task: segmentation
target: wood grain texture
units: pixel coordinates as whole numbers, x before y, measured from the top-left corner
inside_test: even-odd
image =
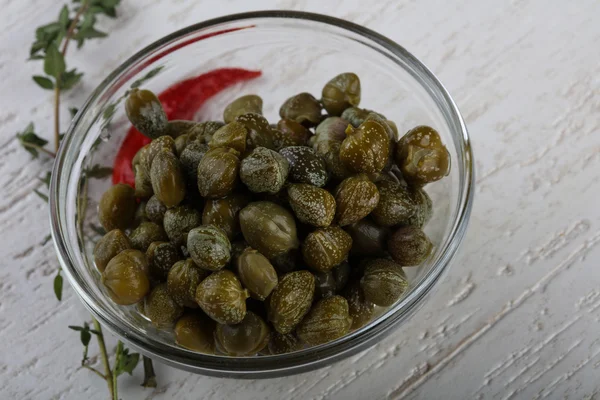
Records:
[[[141,369],[119,381],[123,399],[264,399],[435,399],[595,398],[598,388],[597,379],[600,362],[600,226],[600,59],[598,55],[600,3],[596,0],[506,0],[493,2],[460,0],[454,2],[395,0],[372,2],[359,1],[285,0],[271,1],[123,0],[119,20],[102,22],[112,33],[107,40],[89,43],[82,51],[73,52],[70,63],[86,72],[85,81],[66,96],[62,107],[79,105],[103,77],[135,51],[173,30],[211,17],[250,10],[280,8],[326,13],[365,25],[402,44],[428,65],[448,88],[465,116],[473,141],[478,177],[475,207],[465,242],[449,273],[415,317],[378,345],[349,359],[315,372],[279,379],[238,381],[197,376],[157,364],[160,387],[154,391],[140,388]],[[36,178],[51,165],[44,157],[34,162],[19,146],[13,135],[32,119],[42,135],[51,138],[51,94],[33,86],[30,77],[42,68],[39,63],[24,63],[35,26],[56,16],[57,4],[40,0],[0,0],[5,27],[0,33],[0,93],[0,224],[2,228],[0,282],[0,397],[24,399],[106,399],[106,389],[101,379],[77,367],[81,354],[77,336],[66,327],[90,318],[70,288],[66,288],[62,303],[55,302],[51,284],[57,263],[51,243],[41,244],[49,231],[47,208],[31,190],[42,185]]]

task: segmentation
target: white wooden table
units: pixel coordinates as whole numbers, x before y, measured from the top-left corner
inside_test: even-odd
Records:
[[[79,106],[100,80],[136,50],[174,30],[205,19],[234,12],[274,8],[302,10],[325,13],[365,25],[401,43],[429,66],[449,89],[463,113],[471,133],[477,167],[476,201],[466,240],[450,272],[415,318],[375,347],[349,359],[316,372],[272,380],[233,380],[202,377],[156,364],[160,387],[154,390],[140,388],[142,369],[120,379],[122,399],[263,399],[347,399],[414,398],[425,399],[594,398],[599,390],[600,342],[600,120],[600,2],[593,0],[410,1],[302,0],[273,1],[123,0],[119,19],[100,23],[112,32],[108,39],[87,44],[82,51],[72,53],[68,62],[86,72],[85,81],[63,99],[63,107]],[[90,316],[68,286],[61,303],[56,302],[51,285],[57,264],[51,244],[41,244],[49,232],[47,207],[31,190],[41,185],[36,177],[49,168],[51,161],[31,161],[13,135],[33,119],[41,135],[51,138],[51,94],[35,87],[30,76],[41,71],[41,63],[25,63],[35,27],[56,17],[60,4],[44,0],[0,0],[3,28],[0,33],[0,233],[0,399],[106,399],[105,383],[88,371],[77,368],[82,353],[77,336],[66,325],[80,324]]]

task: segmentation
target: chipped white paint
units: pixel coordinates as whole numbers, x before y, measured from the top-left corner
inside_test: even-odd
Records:
[[[413,319],[375,347],[321,371],[291,377],[258,381],[237,381],[196,376],[157,364],[161,388],[154,391],[140,389],[141,371],[120,379],[122,399],[238,399],[352,399],[379,398],[451,399],[592,398],[596,395],[600,352],[600,264],[600,172],[600,60],[598,56],[600,3],[596,0],[517,0],[497,2],[466,0],[453,2],[398,0],[377,1],[267,0],[123,0],[120,19],[104,23],[112,33],[108,39],[90,44],[72,55],[71,64],[86,72],[85,82],[64,98],[63,107],[79,105],[103,77],[137,49],[176,29],[218,15],[255,9],[282,8],[327,13],[365,25],[401,43],[421,59],[442,79],[462,110],[472,135],[478,171],[477,197],[469,232],[460,254],[447,276]],[[1,107],[0,112],[0,225],[2,229],[0,283],[0,398],[37,399],[106,399],[104,383],[87,371],[76,368],[81,355],[77,336],[65,326],[83,321],[89,316],[68,287],[61,304],[55,302],[51,286],[56,264],[51,245],[42,243],[48,231],[46,207],[31,191],[41,185],[35,178],[50,167],[49,160],[30,161],[13,136],[32,119],[41,133],[50,138],[52,94],[33,87],[30,76],[42,70],[39,63],[24,63],[34,27],[59,13],[55,2],[36,0],[0,0],[5,23],[0,38]]]

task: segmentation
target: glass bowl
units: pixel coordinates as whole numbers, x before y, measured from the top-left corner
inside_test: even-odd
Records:
[[[131,57],[101,83],[75,117],[62,143],[53,171],[50,206],[53,239],[64,273],[82,301],[103,326],[146,355],[181,369],[208,375],[249,378],[273,377],[302,372],[327,365],[365,349],[392,332],[416,310],[447,268],[465,233],[473,199],[473,158],[466,127],[457,107],[445,88],[425,66],[398,44],[370,30],[346,21],[322,15],[287,11],[264,11],[226,16],[190,26],[157,41]],[[319,98],[322,85],[340,72],[353,71],[360,76],[362,87],[361,106],[381,112],[397,124],[400,133],[423,123],[435,127],[448,147],[452,160],[452,168],[448,177],[425,188],[433,200],[435,214],[425,229],[435,246],[433,253],[421,267],[405,268],[410,281],[410,290],[394,305],[384,310],[369,324],[333,342],[287,354],[274,356],[232,357],[196,353],[176,346],[171,333],[155,329],[135,308],[115,305],[105,294],[91,255],[97,237],[93,224],[97,224],[97,204],[101,195],[110,185],[110,179],[94,179],[86,173],[95,165],[112,166],[117,151],[129,126],[122,102],[123,95],[136,81],[153,71],[143,86],[158,93],[177,81],[221,67],[237,67],[262,71],[262,77],[229,88],[210,99],[195,116],[197,120],[220,119],[225,105],[242,94],[257,93],[265,100],[264,112],[269,121],[276,123],[278,107],[286,98],[306,90]]]

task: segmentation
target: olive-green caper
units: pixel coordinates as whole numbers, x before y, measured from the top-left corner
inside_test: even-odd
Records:
[[[433,211],[433,206],[432,201],[428,194],[421,188],[416,188],[412,192],[412,198],[415,205],[416,210],[412,217],[410,217],[406,223],[409,225],[415,226],[421,228],[431,219]]]
[[[293,249],[289,251],[274,257],[270,260],[272,264],[280,276],[298,269],[303,262],[301,252],[297,249]]]
[[[187,248],[193,261],[201,268],[211,271],[216,271],[221,269],[231,261],[231,245],[224,231],[213,225],[207,225],[195,228],[189,231],[187,239]]]
[[[352,319],[349,314],[348,303],[344,297],[336,295],[321,300],[312,308],[306,317],[299,325],[297,331],[298,337],[304,342],[310,345],[318,345],[332,341],[348,333],[352,324]]]
[[[148,90],[142,90],[135,88],[130,91],[125,104],[126,113],[129,120],[139,132],[152,139],[154,139],[164,134],[167,124],[167,117],[163,108],[159,100],[154,93]]]
[[[93,253],[95,265],[100,272],[103,272],[111,259],[124,250],[131,248],[131,245],[128,239],[121,229],[114,229],[104,235],[95,245]]]
[[[350,253],[354,256],[384,256],[386,249],[386,242],[389,235],[389,229],[378,225],[368,218],[365,218],[345,227],[346,231],[350,234],[353,240],[353,246]]]
[[[287,178],[289,170],[289,163],[283,156],[273,150],[262,147],[256,147],[251,153],[242,160],[239,171],[241,181],[247,186],[250,191],[257,193],[269,193],[274,194],[280,191]]]
[[[415,266],[420,264],[428,257],[432,250],[433,246],[430,240],[420,228],[412,226],[401,227],[392,234],[388,240],[388,250],[393,259],[402,266]]]
[[[321,104],[315,97],[308,93],[304,92],[289,98],[284,102],[279,111],[279,114],[281,118],[291,119],[305,126],[316,126],[321,120]]]
[[[188,183],[193,183],[197,182],[198,176],[198,165],[203,157],[209,150],[207,145],[197,142],[193,142],[188,144],[182,152],[179,158],[182,167],[186,177]]]
[[[303,146],[291,146],[280,150],[280,154],[289,162],[290,168],[290,180],[300,183],[304,183],[319,187],[324,186],[327,182],[328,178],[328,174],[325,161],[311,148]]]
[[[357,128],[348,125],[346,132],[348,136],[342,143],[340,149],[340,158],[346,167],[352,171],[360,173],[367,173],[378,172],[382,170],[386,164],[389,154],[390,139],[383,125],[376,121],[366,121]]]
[[[140,164],[135,164],[137,165],[133,166],[135,181],[135,196],[141,198],[149,198],[153,193],[151,178],[149,174]]]
[[[314,147],[318,142],[329,141],[335,141],[342,142],[346,137],[346,130],[348,126],[349,122],[342,118],[338,117],[329,117],[324,120],[316,127],[315,134],[311,140]]]
[[[174,154],[176,153],[176,149],[173,137],[163,135],[153,140],[142,154],[140,158],[140,164],[149,175],[151,175],[151,171],[152,163],[156,155],[164,151],[170,152]]]
[[[165,241],[168,239],[166,234],[163,228],[158,224],[151,222],[143,222],[135,229],[131,233],[129,237],[131,244],[133,248],[145,252],[148,248],[152,242],[158,242]]]
[[[262,114],[263,100],[259,96],[252,94],[240,97],[236,99],[228,105],[226,107],[223,114],[223,119],[227,124],[235,120],[239,116],[244,114],[251,113]]]
[[[365,299],[377,305],[386,307],[390,306],[400,298],[409,285],[401,266],[391,260],[385,259],[375,259],[367,262],[363,277],[360,279],[361,287],[364,293]]]
[[[280,149],[291,146],[306,146],[310,137],[310,132],[307,128],[295,121],[290,119],[281,119],[277,124],[277,129],[275,130],[276,144],[276,149],[280,150]]]
[[[199,162],[197,170],[197,183],[199,192],[203,197],[212,198],[218,198],[223,197],[231,193],[235,188],[238,182],[238,175],[240,164],[239,154],[236,150],[229,148],[221,147],[209,150]]]
[[[199,311],[191,311],[184,314],[177,322],[174,328],[176,343],[185,348],[202,353],[209,354],[214,354],[215,350],[214,335],[216,325],[214,321]]]
[[[384,171],[388,171],[396,164],[394,159],[395,155],[396,143],[398,138],[397,129],[395,125],[392,121],[386,119],[380,114],[373,112],[371,112],[364,121],[375,121],[381,124],[384,128],[388,136],[389,140],[388,154],[387,155],[386,162],[383,168]]]
[[[225,125],[223,122],[217,121],[205,121],[197,123],[191,128],[186,132],[191,142],[196,142],[202,144],[208,144],[211,139],[213,134],[219,129]]]
[[[332,296],[336,293],[336,285],[332,270],[329,271],[319,272],[314,273],[315,279],[315,298],[319,299]]]
[[[180,203],[185,196],[186,183],[179,159],[170,151],[162,151],[154,157],[151,169],[151,181],[153,191],[161,202],[168,208],[174,207]]]
[[[190,142],[189,137],[187,134],[183,134],[179,136],[174,140],[175,150],[175,154],[179,157],[180,157],[182,153]]]
[[[177,139],[188,132],[189,130],[197,124],[195,121],[183,120],[172,120],[168,121],[167,125],[163,134],[170,136],[176,140]]]
[[[232,121],[215,132],[208,144],[209,148],[226,147],[232,148],[242,154],[246,151],[247,131],[245,125],[238,121]]]
[[[375,304],[365,299],[365,297],[359,280],[349,283],[347,288],[344,290],[343,294],[348,303],[349,309],[349,314],[352,319],[352,324],[351,329],[354,330],[363,326],[371,320],[375,310]]]
[[[351,272],[351,268],[348,261],[343,261],[342,263],[332,269],[331,272],[332,272],[335,284],[335,292],[338,293],[343,290],[346,286],[349,280]]]
[[[352,172],[345,166],[340,157],[341,142],[335,141],[329,141],[325,142],[321,142],[315,147],[315,151],[322,157],[332,177],[338,180],[342,180],[352,175]]]
[[[192,259],[189,259],[176,262],[168,272],[167,281],[167,287],[170,295],[179,305],[191,308],[199,307],[195,300],[195,295],[197,287],[201,281],[209,275],[209,272],[200,268],[194,263]]]
[[[246,300],[249,296],[248,290],[242,288],[240,282],[234,273],[228,270],[222,270],[213,273],[206,278],[198,285],[195,297],[196,301],[202,310],[210,317],[217,322],[223,324],[238,324],[244,319],[246,312]]]
[[[382,115],[371,110],[359,108],[360,107],[349,107],[342,112],[341,117],[349,123],[356,128],[366,121],[370,114],[376,114],[380,117],[385,120],[386,118]]]
[[[317,271],[326,271],[330,270],[341,263],[347,256],[352,246],[352,237],[342,229],[336,226],[330,226],[328,227],[320,228],[309,234],[305,239],[302,245],[302,249],[303,259],[309,267]]]
[[[273,355],[282,354],[293,352],[302,349],[302,344],[294,333],[282,334],[275,331],[271,333],[270,339],[268,345],[269,352]]]
[[[270,259],[287,252],[293,249],[298,248],[299,244],[294,217],[288,210],[274,203],[265,201],[251,203],[241,210],[239,215],[240,225],[244,238],[251,246]]]
[[[288,191],[289,203],[299,221],[318,227],[324,227],[330,225],[335,215],[336,205],[335,199],[327,190],[307,184],[293,184],[288,186]]]
[[[264,147],[270,149],[275,149],[275,132],[266,119],[262,115],[255,113],[247,113],[237,117],[236,120],[244,125],[247,130],[247,148],[252,149],[258,147]]]
[[[202,221],[200,213],[196,210],[189,206],[185,205],[169,209],[165,212],[163,222],[165,232],[171,242],[178,246],[184,245],[187,241],[187,236],[189,231],[194,228],[201,225]]]
[[[102,274],[102,281],[109,295],[114,302],[120,305],[131,305],[136,303],[143,299],[150,290],[150,283],[148,277],[148,262],[144,254],[138,250],[128,249],[120,252],[110,260]]]
[[[218,324],[215,333],[215,337],[218,349],[229,356],[250,356],[256,354],[266,347],[269,341],[270,333],[270,329],[263,319],[251,311],[247,311],[245,317],[239,324],[231,325]]]
[[[133,158],[131,164],[134,170],[136,165],[141,165],[143,158],[144,160],[145,155],[144,153],[146,152],[150,145],[150,143],[148,143],[140,148],[136,153]]]
[[[146,202],[145,209],[146,216],[150,221],[158,224],[162,224],[167,207],[154,195]]]
[[[438,180],[449,174],[450,168],[450,156],[448,151],[441,141],[439,134],[435,129],[427,126],[419,126],[407,132],[400,140],[396,148],[396,162],[402,172],[403,176],[408,183],[415,186],[421,186]]]
[[[136,208],[135,192],[131,186],[124,184],[118,184],[109,188],[101,197],[98,208],[98,219],[106,231],[117,229],[125,229],[129,227],[133,221]]]
[[[375,184],[370,181],[366,175],[360,174],[346,179],[340,183],[336,189],[335,198],[337,207],[336,212],[336,218],[340,226],[348,225],[358,221],[365,217],[374,210],[379,201],[379,193]]]
[[[415,214],[416,210],[416,205],[412,196],[408,189],[396,182],[383,180],[376,184],[380,197],[376,208],[372,211],[371,215],[376,223],[382,226],[392,226],[407,222],[411,216]]]
[[[328,82],[327,82],[322,91],[322,99],[323,105],[328,114],[339,116],[346,108],[359,105],[361,97],[361,89],[359,77],[353,73],[342,73],[333,78]]]
[[[182,315],[184,310],[183,307],[176,303],[169,293],[165,282],[154,287],[144,302],[144,313],[151,321],[155,326],[163,328],[172,327],[180,316]]]
[[[134,215],[134,220],[132,226],[132,228],[136,228],[138,226],[143,222],[148,222],[149,220],[147,217],[145,212],[146,202],[145,200],[141,200],[137,206]]]
[[[309,311],[313,300],[315,288],[315,278],[311,272],[303,270],[288,273],[281,277],[278,284],[270,296],[268,310],[268,317],[276,331],[282,334],[290,333],[300,322]]]
[[[250,248],[246,248],[236,261],[237,272],[241,282],[249,291],[252,297],[261,300],[265,300],[277,285],[278,281],[277,274],[274,268],[267,258],[257,251]]]
[[[248,243],[243,239],[239,239],[231,243],[232,249],[231,253],[232,255],[231,260],[232,258],[233,263],[236,263],[239,257],[246,249],[246,248],[250,247]]]
[[[240,232],[239,219],[239,211],[249,203],[250,198],[247,194],[235,193],[221,199],[206,200],[202,216],[202,225],[214,225],[220,228],[226,233],[228,238],[231,240]]]
[[[146,256],[149,263],[149,272],[151,277],[161,281],[166,280],[168,274],[173,265],[181,259],[181,254],[178,248],[171,243],[167,242],[152,242],[146,251]]]

